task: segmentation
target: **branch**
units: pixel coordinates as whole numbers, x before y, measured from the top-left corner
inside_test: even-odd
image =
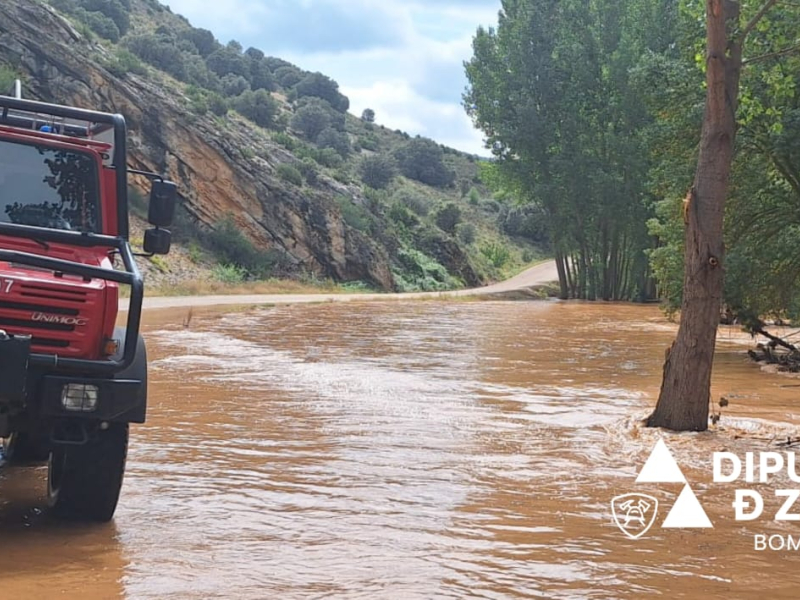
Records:
[[[745,26],[739,38],[739,42],[743,44],[746,38],[752,30],[756,27],[758,23],[771,8],[776,4],[778,0],[767,0],[758,11]]]
[[[797,347],[785,341],[784,340],[765,331],[762,326],[757,326],[752,329],[753,332],[761,335],[767,338],[772,342],[777,345],[789,350],[794,353],[800,353]]]
[[[742,65],[745,66],[757,62],[790,54],[800,50],[800,44],[796,44],[798,45],[791,46],[778,51],[768,53],[756,56],[755,57],[743,60]]]

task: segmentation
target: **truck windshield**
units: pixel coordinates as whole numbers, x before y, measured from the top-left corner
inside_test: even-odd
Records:
[[[83,232],[97,232],[99,220],[98,184],[97,164],[91,154],[44,146],[0,140],[0,222]]]

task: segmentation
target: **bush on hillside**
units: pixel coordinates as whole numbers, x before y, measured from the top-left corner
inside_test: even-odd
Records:
[[[388,187],[397,174],[397,167],[396,162],[391,156],[379,154],[364,157],[359,165],[359,172],[362,182],[368,186],[375,189],[384,189]]]
[[[447,169],[443,162],[443,152],[440,146],[430,139],[418,137],[399,147],[394,154],[399,164],[402,174],[409,178],[434,187],[447,187],[453,184],[456,175]]]
[[[279,110],[277,102],[273,99],[269,93],[264,90],[246,91],[246,92],[234,99],[233,103],[234,107],[238,112],[258,125],[267,128],[273,127]]]
[[[435,221],[437,226],[444,231],[451,234],[455,233],[456,226],[460,223],[462,215],[460,207],[455,202],[447,202],[438,208],[435,214]]]
[[[345,133],[329,127],[321,132],[316,138],[316,142],[319,148],[324,149],[331,149],[337,152],[343,158],[347,158],[350,154],[352,149],[348,135]]]

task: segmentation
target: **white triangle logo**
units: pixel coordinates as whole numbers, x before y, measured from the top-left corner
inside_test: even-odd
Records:
[[[703,508],[688,483],[683,489],[678,498],[675,504],[668,514],[662,526],[664,528],[712,528],[713,526]]]
[[[657,443],[648,459],[636,479],[636,483],[686,483],[686,480],[680,468],[663,440],[661,438]]]

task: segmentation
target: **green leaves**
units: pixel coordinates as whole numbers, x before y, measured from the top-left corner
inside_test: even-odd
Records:
[[[577,271],[574,294],[583,297],[627,298],[640,295],[646,264],[638,259],[649,242],[645,227],[648,211],[644,203],[648,161],[642,133],[651,119],[633,72],[642,55],[668,47],[663,26],[675,20],[660,1],[596,0],[588,3],[577,0],[505,0],[497,29],[479,29],[473,41],[474,57],[466,66],[470,85],[465,96],[465,108],[485,134],[498,161],[488,170],[486,181],[522,201],[535,201],[549,218],[555,248],[569,257]]]

